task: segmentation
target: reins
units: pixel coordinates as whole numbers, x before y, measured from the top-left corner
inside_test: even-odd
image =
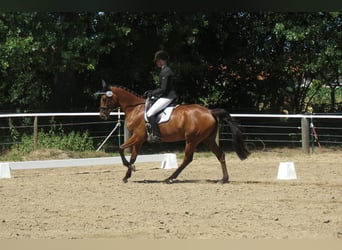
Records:
[[[123,107],[122,106],[122,110],[125,110],[130,107],[135,107],[146,103],[146,101],[144,101],[144,102],[132,104],[128,104],[127,106]],[[117,88],[119,88],[123,90],[127,91],[132,94],[136,96],[138,96],[134,93],[133,93],[129,90],[121,86],[117,86]],[[121,102],[118,100],[122,98],[117,95],[118,101],[119,104]]]
[[[107,98],[112,98],[113,96],[113,92],[112,90],[108,90],[108,91],[103,90],[95,93],[97,95],[106,95]],[[145,102],[140,102],[132,104],[129,104],[125,106],[122,106],[122,110],[126,110],[131,107],[134,107],[145,104],[146,102],[146,100],[143,101]],[[124,87],[120,86],[113,86],[126,91],[138,97],[137,94],[133,93],[129,90]],[[100,110],[103,110],[107,111],[111,109],[107,107],[107,105],[103,107],[100,107]],[[117,95],[116,94],[117,98],[117,102],[120,106],[120,101],[121,97]],[[107,89],[106,84],[103,80],[103,89]]]
[[[134,107],[145,104],[147,102],[141,102],[143,103],[131,104],[127,105],[125,108],[125,109],[129,107]]]
[[[123,108],[125,110],[130,107],[134,107],[145,104],[145,102],[141,102],[143,103],[131,104],[130,104]],[[100,107],[100,109],[106,110],[111,109],[106,106],[104,107]],[[114,108],[113,111],[116,110],[120,109],[119,106],[118,108]]]

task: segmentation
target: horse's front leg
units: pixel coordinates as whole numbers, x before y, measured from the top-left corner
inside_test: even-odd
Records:
[[[131,157],[130,161],[127,160],[124,154],[124,148],[123,150],[120,146],[119,153],[120,154],[122,161],[123,165],[127,167],[127,168],[135,171],[135,167],[134,164],[131,164],[135,162],[131,162],[132,158],[132,154]]]
[[[124,166],[128,167],[125,177],[123,178],[123,182],[127,183],[127,180],[131,177],[132,173],[132,171],[135,171],[135,167],[134,163],[136,160],[137,156],[142,144],[142,142],[138,140],[129,140],[133,138],[131,137],[128,141],[120,146],[119,152]],[[124,150],[127,148],[131,147],[132,145],[132,150],[131,154],[130,161],[127,160],[124,154]]]
[[[123,177],[123,182],[126,183],[127,183],[127,180],[131,177],[132,173],[132,169],[133,170],[135,171],[135,167],[133,163],[132,165],[131,163],[127,161],[126,157],[124,155],[124,150],[120,148],[119,151],[122,161],[123,165],[127,167],[128,168],[124,178]]]

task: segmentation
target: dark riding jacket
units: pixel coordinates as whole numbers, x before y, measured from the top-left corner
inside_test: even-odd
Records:
[[[153,96],[157,96],[158,98],[163,97],[163,98],[176,99],[177,97],[176,91],[175,91],[173,78],[174,74],[170,68],[166,65],[161,69],[161,71],[159,75],[160,87],[152,91],[151,93]]]

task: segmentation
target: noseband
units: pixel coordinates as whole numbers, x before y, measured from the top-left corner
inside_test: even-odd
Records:
[[[111,108],[109,108],[106,106],[102,107],[100,107],[100,111],[106,112],[110,112]]]

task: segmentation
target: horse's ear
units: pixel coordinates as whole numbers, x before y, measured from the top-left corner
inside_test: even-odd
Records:
[[[104,91],[107,89],[107,85],[105,81],[103,79],[102,82],[102,87]]]
[[[94,95],[96,97],[100,95],[106,94],[106,92],[102,91],[98,91],[92,95]]]

